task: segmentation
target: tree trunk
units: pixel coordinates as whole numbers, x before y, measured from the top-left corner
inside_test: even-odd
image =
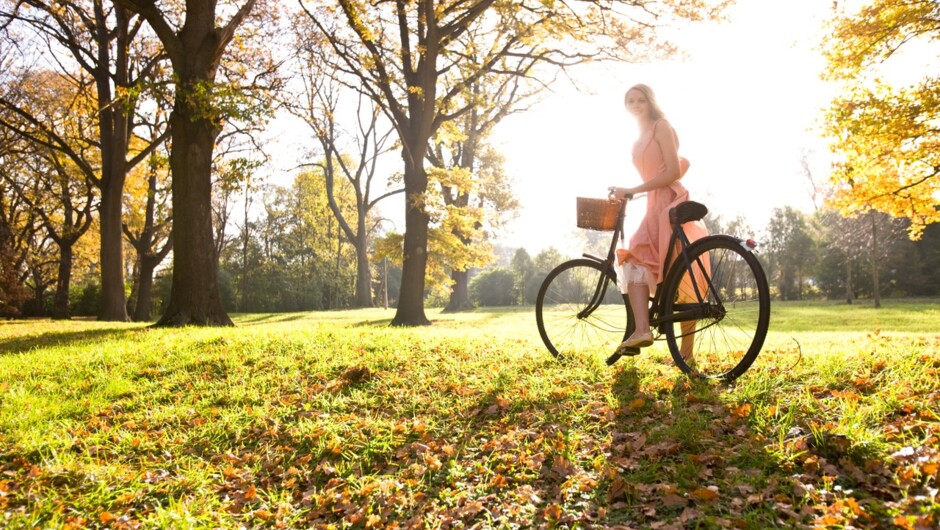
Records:
[[[122,199],[127,169],[128,136],[129,120],[127,115],[128,111],[122,103],[113,101],[112,80],[106,68],[95,79],[99,106],[98,124],[101,141],[101,202],[99,211],[101,295],[98,319],[106,321],[129,321],[125,296],[123,252],[122,217]],[[117,22],[113,31],[117,32],[114,60],[115,78],[113,82],[122,87],[128,86],[128,49],[130,38],[128,34],[128,13],[123,7],[115,6],[115,14]],[[98,22],[98,65],[111,65],[111,33],[106,26],[104,12],[101,5],[96,5],[96,18]]]
[[[803,300],[803,270],[802,266],[798,266],[797,271],[797,294],[798,300]]]
[[[402,273],[400,293],[396,314],[391,323],[394,326],[415,326],[430,325],[430,320],[425,316],[424,305],[425,278],[426,270],[429,216],[424,212],[422,196],[427,189],[427,176],[422,166],[415,166],[410,164],[406,154],[405,159],[406,207]],[[422,162],[425,154],[421,151],[421,157],[415,156],[415,160]]]
[[[416,208],[408,207],[405,218],[407,227],[404,236],[404,250],[401,285],[397,312],[390,325],[397,326],[418,326],[431,324],[424,311],[424,301],[425,279],[427,257],[426,253],[428,236],[428,216]],[[414,198],[408,193],[408,199],[409,205]]]
[[[31,316],[45,316],[45,298],[46,286],[42,285],[40,287],[33,290],[33,299],[34,309],[35,313]]]
[[[372,278],[371,270],[367,252],[368,244],[367,238],[363,236],[362,240],[355,241],[357,268],[357,275],[355,291],[355,306],[361,308],[366,308],[373,307]]]
[[[847,304],[852,304],[855,297],[853,287],[853,272],[851,259],[846,259],[846,298]]]
[[[133,318],[134,322],[143,322],[151,320],[152,291],[154,270],[159,262],[148,256],[144,256],[141,260],[138,281],[138,287],[136,303]]]
[[[218,282],[218,273],[211,214],[211,183],[212,155],[219,128],[206,118],[198,118],[191,109],[182,110],[186,103],[186,95],[177,92],[175,106],[171,116],[172,146],[170,161],[172,174],[173,238],[174,256],[170,300],[166,311],[156,326],[213,325],[234,325],[222,305]]]
[[[454,282],[453,285],[449,302],[442,312],[446,313],[451,313],[472,310],[474,307],[470,300],[468,284],[468,271],[458,271],[456,270],[451,272],[451,277]]]
[[[70,279],[73,260],[73,253],[71,244],[65,243],[60,243],[60,258],[58,266],[58,275],[52,313],[52,319],[70,319],[69,302],[69,295]]]
[[[430,325],[430,320],[425,316],[424,303],[429,225],[430,219],[424,208],[424,195],[428,187],[428,177],[423,165],[425,157],[429,133],[425,135],[413,131],[413,135],[402,149],[402,157],[405,165],[404,178],[406,192],[405,197],[405,229],[403,245],[403,260],[400,292],[396,314],[391,323],[394,326],[417,326]]]
[[[134,261],[132,270],[130,274],[131,282],[131,290],[127,300],[127,310],[128,314],[132,314],[137,302],[140,286],[140,271],[141,253],[140,249],[135,248],[135,252],[137,253],[137,257]]]
[[[123,240],[121,228],[122,222],[122,203],[123,183],[117,186],[112,179],[111,184],[101,189],[102,194],[99,223],[101,243],[100,247],[101,297],[98,319],[105,321],[127,321],[128,317],[126,305],[123,260]]]
[[[872,234],[871,257],[872,275],[873,287],[874,305],[877,309],[881,307],[880,287],[878,267],[878,241],[877,226],[875,210],[870,211]]]

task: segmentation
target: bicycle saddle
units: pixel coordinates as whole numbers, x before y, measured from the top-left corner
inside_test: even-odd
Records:
[[[683,224],[688,222],[701,220],[708,212],[707,206],[694,201],[685,201],[670,209],[669,216],[671,224]]]

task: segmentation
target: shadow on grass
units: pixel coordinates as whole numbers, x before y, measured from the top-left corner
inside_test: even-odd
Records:
[[[785,493],[775,477],[780,471],[778,463],[763,449],[766,443],[747,426],[748,407],[735,407],[724,402],[722,396],[731,387],[698,379],[689,379],[677,372],[672,387],[656,389],[642,383],[636,368],[630,365],[617,372],[612,389],[618,403],[612,427],[606,486],[594,499],[606,514],[605,523],[647,526],[677,524],[683,527],[726,528],[769,528],[799,526],[800,518],[791,508],[796,502],[791,489]]]
[[[75,344],[108,340],[121,340],[129,338],[148,329],[144,327],[136,328],[108,328],[44,332],[38,335],[28,336],[20,336],[13,339],[0,341],[0,355],[24,353],[37,348],[62,347],[70,346]]]
[[[358,322],[349,326],[349,327],[354,328],[379,328],[390,327],[392,322],[393,318],[388,318],[384,319],[367,320]]]
[[[250,326],[262,324],[288,322],[299,321],[309,318],[309,313],[271,313],[267,314],[236,314],[230,315],[235,322],[236,326]]]

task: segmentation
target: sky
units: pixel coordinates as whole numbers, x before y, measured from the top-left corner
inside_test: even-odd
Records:
[[[831,14],[831,3],[820,0],[793,0],[783,3],[760,0],[738,0],[726,22],[702,24],[681,29],[677,43],[685,56],[668,61],[645,64],[595,66],[578,73],[584,92],[564,86],[527,113],[508,117],[495,131],[496,142],[506,156],[506,169],[514,178],[516,191],[523,208],[500,242],[511,247],[525,247],[532,256],[551,245],[564,250],[563,239],[575,230],[575,196],[605,197],[608,186],[632,186],[641,182],[628,155],[638,132],[634,121],[623,108],[623,94],[633,83],[648,83],[680,138],[680,153],[692,162],[683,182],[692,196],[726,221],[742,215],[757,233],[767,225],[774,208],[789,206],[809,212],[815,208],[801,160],[806,155],[815,180],[827,178],[828,146],[813,130],[834,91],[819,78],[825,63],[817,50],[824,22]],[[638,203],[628,209],[628,232],[642,214],[646,204]]]

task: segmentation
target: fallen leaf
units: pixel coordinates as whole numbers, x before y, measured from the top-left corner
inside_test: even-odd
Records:
[[[546,507],[543,513],[544,517],[549,520],[557,520],[561,518],[562,514],[562,509],[558,504],[553,504]]]
[[[711,502],[717,499],[719,496],[718,492],[714,489],[710,488],[702,488],[692,491],[691,495],[694,499],[705,502]]]
[[[743,419],[748,417],[754,405],[747,403],[745,403],[731,410],[733,416],[738,419]]]
[[[661,500],[664,505],[669,506],[687,506],[689,502],[685,498],[672,493],[668,493],[663,496]]]
[[[631,492],[631,485],[621,477],[617,476],[613,480],[608,490],[608,501],[613,502],[619,499],[625,499],[629,497]]]

